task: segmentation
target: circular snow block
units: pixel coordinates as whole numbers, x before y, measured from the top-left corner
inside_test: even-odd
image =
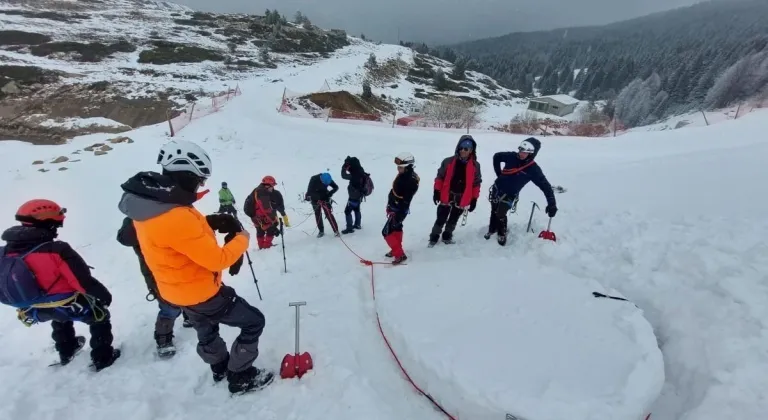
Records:
[[[620,297],[615,291],[607,290],[594,280],[581,278],[531,262],[493,259],[464,259],[431,263],[417,262],[402,266],[376,270],[376,308],[383,331],[404,368],[416,384],[454,417],[462,420],[643,420],[661,391],[664,380],[663,359],[652,328],[639,309],[632,302],[594,296],[593,292]]]

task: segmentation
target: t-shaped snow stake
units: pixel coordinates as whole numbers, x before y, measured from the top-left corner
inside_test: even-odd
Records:
[[[551,216],[549,219],[548,225],[546,230],[540,232],[539,237],[540,238],[547,240],[556,241],[556,237],[555,233],[550,230],[552,218]]]
[[[301,301],[303,302],[290,302],[288,306],[294,306],[296,309],[295,332],[295,354],[286,354],[283,359],[280,371],[281,378],[285,379],[297,377],[301,378],[306,373],[313,368],[313,362],[310,354],[306,352],[299,354],[299,323],[300,319],[299,314],[299,310],[300,306],[305,306],[307,302]]]

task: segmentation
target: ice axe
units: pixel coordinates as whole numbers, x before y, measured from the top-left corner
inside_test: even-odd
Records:
[[[281,378],[285,379],[297,377],[301,378],[306,373],[313,368],[313,362],[310,354],[306,352],[299,354],[299,323],[300,319],[299,314],[299,306],[306,306],[306,302],[303,301],[299,302],[290,302],[288,306],[294,306],[296,309],[295,332],[295,354],[286,354],[282,361],[280,372]]]
[[[552,218],[551,216],[549,219],[548,225],[546,230],[540,232],[538,237],[542,239],[554,241],[556,241],[556,237],[555,233],[550,230]]]
[[[536,202],[532,201],[532,207],[526,232],[533,232],[533,230],[531,228],[533,214],[536,208],[539,207]]]

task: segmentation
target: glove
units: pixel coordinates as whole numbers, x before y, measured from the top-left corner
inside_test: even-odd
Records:
[[[440,191],[438,190],[434,190],[433,197],[433,202],[436,206],[440,201]]]
[[[545,209],[546,214],[550,217],[554,217],[556,214],[558,210],[556,206],[557,205],[548,205]]]
[[[229,274],[233,276],[238,274],[243,264],[243,255],[241,255],[236,262],[229,267],[228,272]]]
[[[306,194],[304,196],[304,201],[311,201],[309,196],[310,195]]]
[[[477,203],[477,199],[473,198],[471,201],[468,211],[471,212],[472,212],[475,210]]]
[[[291,227],[289,219],[287,215],[287,214],[282,216],[283,223],[285,227]]]
[[[235,233],[243,231],[239,222],[233,215],[222,213],[216,213],[206,216],[206,220],[209,226],[215,231],[226,234],[231,233]]]

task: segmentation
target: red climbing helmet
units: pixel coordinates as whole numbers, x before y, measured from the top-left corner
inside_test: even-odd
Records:
[[[263,178],[261,183],[266,185],[273,186],[273,187],[277,185],[275,178],[269,175],[268,175]]]
[[[53,201],[45,199],[34,199],[26,202],[20,206],[15,215],[15,219],[25,225],[48,224],[55,226],[63,226],[66,210]]]

